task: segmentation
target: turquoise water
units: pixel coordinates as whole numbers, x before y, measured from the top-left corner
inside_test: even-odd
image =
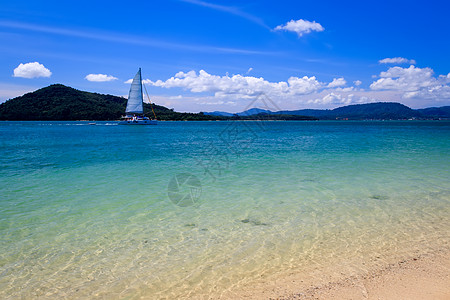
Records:
[[[249,287],[262,277],[269,278],[293,272],[312,274],[330,269],[346,274],[364,272],[367,268],[384,264],[393,259],[448,246],[450,227],[450,121],[366,122],[236,122],[160,122],[158,126],[118,126],[113,122],[97,122],[96,127],[84,122],[0,122],[0,298],[150,298],[224,297],[236,289]]]

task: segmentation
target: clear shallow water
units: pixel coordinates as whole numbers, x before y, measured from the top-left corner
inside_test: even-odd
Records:
[[[385,263],[392,259],[447,246],[450,239],[450,122],[162,122],[156,127],[115,126],[112,122],[97,122],[96,127],[84,122],[0,122],[0,298],[91,298],[95,296],[113,298],[179,298],[206,295],[219,296],[264,277],[277,276],[292,271],[314,274],[331,266],[342,272],[362,272],[367,268]],[[185,178],[197,179],[182,184]]]

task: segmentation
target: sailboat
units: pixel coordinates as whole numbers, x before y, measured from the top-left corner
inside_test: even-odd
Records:
[[[119,121],[119,125],[157,125],[156,116],[152,106],[152,109],[155,119],[150,119],[144,116],[143,103],[143,88],[141,72],[141,68],[140,67],[132,82],[129,93],[126,110],[126,115],[122,117],[122,121]]]

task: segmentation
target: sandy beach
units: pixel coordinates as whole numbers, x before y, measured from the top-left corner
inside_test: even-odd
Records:
[[[292,274],[271,282],[265,281],[244,292],[231,293],[225,296],[231,298],[236,297],[248,299],[353,299],[450,299],[450,251],[446,249],[441,249],[425,254],[416,255],[406,259],[391,263],[381,268],[376,268],[362,274],[347,277],[343,273],[341,279],[332,274],[313,278],[305,274]]]

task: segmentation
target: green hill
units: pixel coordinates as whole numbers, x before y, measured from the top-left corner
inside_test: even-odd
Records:
[[[103,95],[94,93],[84,92],[59,84],[55,84],[10,100],[0,105],[0,120],[91,120],[95,119],[102,120],[111,120],[119,118],[124,111],[125,107],[126,99],[109,95]]]
[[[111,95],[106,95],[81,91],[59,84],[55,84],[7,101],[0,105],[0,120],[100,120],[118,120],[124,114],[127,100],[124,98]],[[152,105],[159,120],[213,120],[222,119],[221,117],[190,113],[179,113],[160,105]],[[153,116],[150,104],[144,103],[144,111],[147,116]]]

